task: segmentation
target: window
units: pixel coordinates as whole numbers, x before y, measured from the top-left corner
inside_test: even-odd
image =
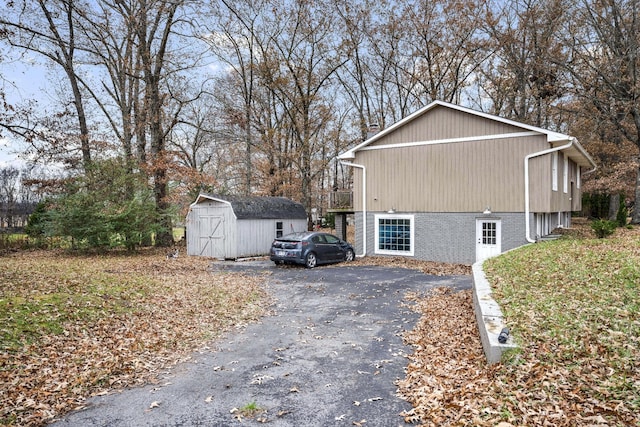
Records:
[[[552,165],[551,169],[552,177],[552,190],[557,192],[558,188],[558,153],[553,151],[552,156]]]
[[[279,238],[283,236],[283,223],[282,221],[278,221],[277,223],[276,221],[276,238]]]
[[[497,245],[497,226],[496,222],[482,222],[482,235],[481,237],[483,245]]]
[[[565,154],[564,156],[564,160],[563,165],[564,168],[563,173],[563,191],[564,193],[568,193],[568,185],[569,165],[568,158]]]
[[[325,235],[326,242],[330,244],[338,244],[340,240],[334,236],[330,235]]]
[[[376,220],[375,224],[376,242],[375,253],[397,255],[407,255],[412,256],[414,253],[414,217],[411,215],[376,215]]]
[[[581,168],[578,166],[577,165],[576,172],[576,186],[579,190],[581,186]]]

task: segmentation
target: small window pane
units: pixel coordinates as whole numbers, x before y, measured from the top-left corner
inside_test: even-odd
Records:
[[[380,218],[378,224],[378,249],[386,251],[411,252],[411,223],[410,219],[400,218]]]
[[[497,244],[497,227],[496,223],[492,222],[486,222],[482,224],[482,243],[488,245],[493,245]]]

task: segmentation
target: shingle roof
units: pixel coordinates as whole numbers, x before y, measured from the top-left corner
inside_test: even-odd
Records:
[[[234,212],[238,219],[306,219],[307,215],[303,205],[283,197],[233,196],[219,196],[200,194],[195,203],[200,203],[202,199],[206,199],[230,203]]]

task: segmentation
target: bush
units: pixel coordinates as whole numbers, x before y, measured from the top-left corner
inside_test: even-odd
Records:
[[[591,218],[603,218],[608,216],[610,199],[610,195],[606,194],[591,193],[583,193],[582,198],[583,212],[584,216]]]
[[[327,212],[323,219],[323,227],[327,227],[333,229],[335,229],[335,213],[331,212]]]
[[[70,238],[73,249],[124,247],[131,250],[144,245],[154,233],[159,231],[153,193],[148,186],[144,175],[132,171],[122,159],[115,158],[94,163],[85,176],[80,176],[68,181],[66,191],[56,198],[51,200],[49,205],[41,208],[30,222],[29,232],[33,235],[43,234],[48,237],[59,237]]]
[[[596,220],[592,222],[591,227],[595,233],[598,238],[604,238],[610,236],[614,232],[618,225],[617,221],[612,221],[604,219],[599,219],[601,220]]]

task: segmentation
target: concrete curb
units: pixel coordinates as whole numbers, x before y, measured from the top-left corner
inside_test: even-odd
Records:
[[[498,341],[498,337],[502,329],[506,327],[500,307],[493,298],[490,285],[486,278],[483,268],[484,260],[475,263],[472,267],[473,281],[473,294],[474,310],[484,352],[489,364],[500,363],[503,352],[512,349],[518,348],[510,335],[507,342],[503,344]]]

